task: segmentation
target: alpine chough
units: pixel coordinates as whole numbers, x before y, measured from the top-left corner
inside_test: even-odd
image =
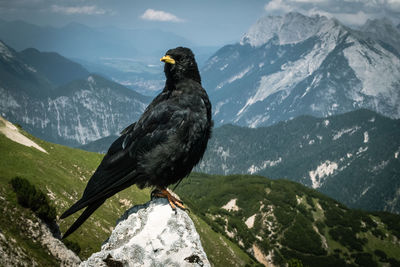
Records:
[[[205,152],[212,128],[211,105],[206,91],[202,88],[200,76],[194,55],[190,49],[182,47],[178,47],[167,51],[165,56],[159,60],[165,63],[164,70],[166,77],[166,82],[163,91],[151,102],[137,122],[133,123],[121,132],[121,136],[113,143],[95,172],[88,182],[81,198],[59,217],[64,218],[82,209],[86,208],[80,216],[66,232],[63,237],[64,239],[73,232],[108,198],[120,191],[132,185],[136,184],[139,188],[152,187],[156,189],[156,196],[162,196],[168,198],[173,209],[177,205],[183,207],[181,203],[170,195],[166,189],[167,186],[178,182],[189,174],[194,166],[199,162]]]

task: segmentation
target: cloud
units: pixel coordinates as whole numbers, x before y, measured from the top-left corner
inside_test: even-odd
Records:
[[[157,10],[151,9],[147,9],[140,17],[141,19],[146,20],[154,21],[173,22],[182,22],[185,21],[172,14],[164,11]]]
[[[69,15],[81,14],[86,15],[103,15],[107,13],[107,11],[103,9],[97,7],[93,5],[87,6],[66,6],[54,5],[51,7],[51,11],[55,13],[61,13]]]
[[[265,6],[266,11],[273,14],[283,14],[289,12],[299,12],[308,15],[313,15],[317,14],[329,17],[334,17],[345,24],[352,25],[361,25],[365,23],[367,19],[371,19],[383,17],[391,18],[395,23],[399,23],[400,13],[400,0],[270,0]]]

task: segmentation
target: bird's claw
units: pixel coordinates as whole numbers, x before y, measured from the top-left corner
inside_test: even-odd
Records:
[[[165,189],[162,188],[162,189],[157,188],[151,192],[151,198],[156,197],[167,198],[172,209],[175,211],[177,206],[182,209],[186,211],[186,207],[182,204],[184,203],[178,199]]]

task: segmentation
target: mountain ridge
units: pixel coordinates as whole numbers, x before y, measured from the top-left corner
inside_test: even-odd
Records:
[[[214,105],[213,114],[216,125],[231,123],[238,125],[254,127],[271,125],[279,121],[286,120],[305,114],[321,117],[342,113],[361,108],[368,108],[393,118],[400,118],[400,109],[396,103],[400,100],[400,94],[397,88],[400,83],[400,53],[393,47],[381,41],[382,37],[371,38],[368,34],[344,26],[338,21],[320,16],[308,17],[295,12],[281,17],[265,17],[260,19],[242,38],[240,43],[225,46],[216,52],[202,69],[204,84]],[[385,74],[385,79],[380,78]]]
[[[283,178],[298,182],[318,190],[342,202],[351,207],[372,210],[383,210],[400,213],[400,204],[397,200],[400,184],[398,180],[400,144],[396,137],[400,132],[400,121],[387,118],[375,112],[367,110],[360,110],[324,118],[318,118],[305,115],[286,122],[280,122],[269,127],[249,128],[232,125],[227,125],[214,129],[213,135],[203,159],[196,168],[197,171],[213,174],[257,174],[276,179]]]
[[[42,138],[53,142],[75,146],[81,145],[93,140],[112,134],[116,134],[133,122],[137,120],[144,110],[151,98],[140,94],[117,83],[108,80],[96,74],[90,74],[81,66],[55,53],[43,53],[31,49],[28,53],[34,52],[35,58],[27,56],[27,52],[17,52],[0,41],[0,75],[5,78],[0,81],[0,114],[15,123],[19,124],[33,134]],[[49,69],[40,64],[41,58],[50,63],[53,68]],[[78,72],[63,75],[62,69],[69,70],[74,69]],[[58,65],[59,70],[52,70]],[[27,63],[23,60],[28,57]],[[33,66],[28,62],[32,62]]]

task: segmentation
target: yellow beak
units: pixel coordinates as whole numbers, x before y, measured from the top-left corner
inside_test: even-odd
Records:
[[[171,64],[175,64],[175,60],[168,55],[165,56],[160,59],[160,61]]]

